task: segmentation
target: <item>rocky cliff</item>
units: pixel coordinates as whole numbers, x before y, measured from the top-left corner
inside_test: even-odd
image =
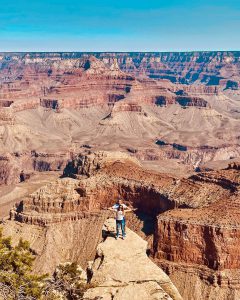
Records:
[[[53,263],[43,267],[54,268],[54,262],[60,262],[68,257],[66,253],[71,253],[71,258],[76,258],[75,244],[81,243],[83,236],[85,241],[78,249],[79,260],[84,265],[91,257],[97,244],[101,226],[109,213],[103,209],[113,204],[116,197],[120,195],[126,200],[129,205],[138,208],[136,215],[129,215],[129,225],[136,231],[148,240],[152,255],[156,261],[164,260],[170,264],[174,263],[204,266],[214,272],[238,267],[237,262],[234,258],[236,254],[236,250],[233,246],[226,248],[225,234],[227,240],[230,233],[232,240],[232,244],[238,245],[238,234],[236,230],[232,231],[237,225],[237,210],[239,183],[239,169],[230,166],[227,170],[207,172],[181,179],[170,175],[156,173],[143,169],[137,160],[121,153],[98,152],[85,155],[81,154],[68,164],[63,175],[73,177],[60,179],[43,187],[22,200],[11,212],[11,219],[6,229],[24,235],[28,231],[39,230],[41,242],[45,250],[36,250],[39,246],[38,241],[33,238],[33,247],[39,254],[39,258],[36,262],[36,269],[41,270],[43,261],[53,248],[58,249],[58,255],[53,259]],[[64,251],[63,240],[67,243],[69,252]],[[72,240],[77,233],[76,243]],[[54,241],[52,239],[52,234],[56,232]],[[212,249],[217,249],[215,255]],[[197,216],[201,216],[198,222]],[[224,199],[228,199],[226,203]]]
[[[58,166],[66,161],[59,162],[57,154],[55,163],[53,153],[66,153],[66,157],[70,157],[72,153],[78,153],[83,145],[89,145],[96,150],[122,150],[126,152],[131,148],[136,149],[135,153],[138,158],[148,161],[154,160],[163,171],[162,160],[175,162],[180,169],[191,170],[208,161],[231,159],[239,156],[239,103],[238,99],[239,91],[236,84],[239,76],[239,52],[196,52],[192,53],[41,53],[3,54],[0,63],[0,151],[2,156],[11,155],[18,170],[24,166],[24,157],[27,152],[36,170],[52,169],[46,160],[32,159],[31,152],[42,153],[51,160],[51,164]],[[1,183],[16,183],[12,176],[3,178],[3,174],[12,172],[3,170]],[[164,141],[165,146],[155,144],[156,140]],[[18,161],[14,159],[15,151],[19,154]],[[24,173],[29,173],[29,168],[23,168]],[[214,76],[223,78],[215,81]],[[177,147],[170,147],[165,145],[175,145]]]
[[[96,256],[89,270],[88,270],[91,275],[90,283],[97,286],[88,290],[84,295],[83,299],[95,299],[100,296],[102,300],[113,299],[125,300],[136,299],[150,299],[173,299],[178,300],[183,299],[167,275],[148,258],[146,253],[147,247],[147,243],[131,230],[127,229],[127,236],[125,241],[120,239],[116,241],[114,237],[115,227],[115,221],[109,218],[105,223],[103,229],[104,241],[98,245]]]
[[[63,170],[67,162],[70,157],[70,153],[57,152],[53,153],[43,153],[34,151],[18,152],[18,151],[13,153],[5,154],[0,155],[0,185],[3,184],[9,185],[10,184],[15,184],[25,180],[28,177],[35,172],[52,171],[56,171]],[[21,174],[25,174],[22,178]]]
[[[204,299],[215,299],[217,296],[220,299],[239,299],[239,283],[236,279],[239,275],[239,256],[238,252],[239,238],[239,218],[238,214],[240,197],[239,190],[240,183],[239,178],[239,171],[234,171],[236,164],[228,166],[228,172],[223,171],[210,174],[201,174],[201,176],[193,176],[192,179],[194,180],[216,184],[233,191],[232,196],[228,197],[221,196],[218,201],[193,209],[178,209],[166,212],[157,218],[157,224],[155,228],[153,252],[155,261],[159,263],[170,276],[177,286],[185,299],[192,299],[192,294],[197,299],[201,297]],[[199,286],[198,290],[191,287],[189,291],[183,288],[189,278],[187,268],[192,275],[192,281]],[[209,200],[214,196],[212,195]]]
[[[232,78],[233,81],[239,82],[239,63],[240,51],[207,51],[203,52],[176,52],[132,53],[75,53],[2,53],[1,67],[3,68],[6,63],[6,59],[12,61],[21,60],[25,63],[43,63],[46,59],[51,60],[56,63],[61,60],[65,60],[69,61],[68,66],[74,65],[74,59],[84,58],[93,55],[98,58],[106,64],[111,66],[114,71],[117,65],[123,71],[138,76],[148,76],[152,78],[161,78],[168,79],[174,82],[186,83],[201,82],[208,85],[217,85],[226,84],[226,78]]]
[[[57,264],[68,260],[77,261],[84,266],[95,257],[97,245],[101,239],[101,227],[110,213],[103,209],[113,204],[119,194],[131,206],[138,209],[128,217],[129,226],[146,240],[152,259],[165,269],[185,299],[204,299],[237,300],[239,296],[239,264],[238,260],[239,230],[238,218],[239,200],[239,165],[233,162],[240,156],[239,113],[239,52],[194,52],[194,53],[54,53],[3,54],[0,65],[0,184],[13,184],[26,179],[33,172],[64,169],[63,178],[53,181],[20,200],[10,213],[10,219],[4,227],[6,234],[11,235],[15,241],[21,236],[30,240],[32,249],[37,255],[35,270],[39,272],[52,272]],[[231,164],[224,170],[211,170],[207,162],[226,160]],[[186,177],[182,176],[186,166]],[[141,165],[147,165],[149,170],[145,169]],[[209,172],[200,172],[202,168]]]

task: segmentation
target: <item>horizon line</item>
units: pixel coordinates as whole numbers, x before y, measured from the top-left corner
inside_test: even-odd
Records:
[[[77,51],[79,50],[73,51],[75,50],[67,51],[63,51],[59,50],[55,51],[56,50],[50,51],[44,51],[40,50],[42,51],[0,51],[1,54],[6,53],[13,53],[17,54],[18,53],[22,54],[27,53],[184,53],[211,52],[240,52],[240,50],[179,50],[157,51],[145,51],[141,50],[137,51],[111,51],[113,50],[107,51]]]

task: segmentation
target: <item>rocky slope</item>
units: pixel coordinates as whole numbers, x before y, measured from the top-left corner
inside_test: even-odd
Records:
[[[121,150],[126,152],[130,149],[134,149],[134,155],[143,160],[150,161],[154,160],[160,169],[164,170],[162,160],[178,163],[179,172],[191,170],[208,161],[232,159],[239,156],[239,91],[237,86],[228,82],[238,81],[239,73],[239,52],[198,52],[191,53],[54,53],[2,54],[0,62],[0,153],[2,157],[0,167],[1,178],[0,184],[16,183],[22,170],[26,173],[43,170],[61,168],[73,153],[79,153],[82,146],[86,145],[96,150]],[[165,145],[156,145],[155,141],[163,141]],[[222,78],[218,82],[212,79],[213,76]],[[171,73],[175,80],[168,78]],[[37,158],[31,153],[37,153]],[[25,164],[27,156],[29,161]]]
[[[124,241],[120,239],[116,241],[113,236],[115,229],[115,221],[112,219],[108,219],[103,226],[104,240],[97,248],[97,253],[90,270],[91,276],[90,283],[97,286],[88,290],[84,295],[83,299],[95,299],[100,296],[102,300],[112,299],[117,300],[144,299],[169,299],[181,300],[182,298],[176,288],[165,273],[159,268],[148,258],[146,253],[147,247],[147,243],[131,230],[127,229],[127,237]]]
[[[85,155],[80,155],[67,165],[64,174],[73,177],[60,179],[41,188],[24,199],[10,213],[11,218],[4,227],[5,233],[17,240],[21,235],[29,239],[33,249],[38,255],[35,267],[37,271],[53,271],[56,265],[67,260],[75,260],[86,266],[88,260],[94,259],[97,244],[101,239],[101,229],[106,219],[111,213],[102,209],[113,204],[116,197],[120,195],[124,198],[127,204],[138,209],[136,214],[128,214],[128,223],[131,228],[148,241],[148,246],[152,259],[167,272],[184,299],[192,299],[192,295],[197,299],[216,299],[218,294],[220,299],[228,299],[237,300],[239,293],[239,282],[238,278],[239,266],[237,257],[239,240],[238,224],[239,180],[239,171],[237,163],[231,165],[225,170],[202,173],[181,179],[170,175],[157,173],[143,169],[137,160],[121,153],[98,152]]]

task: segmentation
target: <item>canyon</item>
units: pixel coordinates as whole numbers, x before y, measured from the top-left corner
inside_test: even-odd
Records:
[[[10,212],[10,218],[4,223],[4,234],[12,236],[14,243],[21,237],[27,238],[31,242],[31,247],[36,255],[35,272],[52,272],[57,265],[66,261],[76,261],[85,268],[95,257],[98,245],[102,239],[102,228],[107,219],[113,215],[106,208],[114,204],[114,199],[121,196],[127,205],[138,210],[133,213],[127,213],[127,226],[148,242],[148,256],[167,273],[184,299],[206,299],[237,299],[239,295],[239,262],[238,255],[239,235],[238,212],[240,177],[238,164],[230,164],[226,169],[201,173],[180,179],[173,175],[155,172],[144,168],[137,159],[121,152],[108,152],[104,151],[92,152],[88,150],[86,154],[77,155],[66,167],[63,173],[63,177],[47,184],[22,199]]]
[[[67,160],[85,146],[90,147],[95,150],[118,150],[129,152],[146,163],[150,168],[154,165],[162,172],[177,172],[187,175],[205,163],[211,161],[223,161],[239,157],[239,101],[240,93],[238,87],[240,75],[239,52],[187,52],[185,53],[1,53],[0,58],[0,184],[16,184],[22,171],[27,174],[34,172],[50,170],[62,170]],[[167,170],[166,164],[175,166]],[[172,147],[168,145],[179,145],[179,147]],[[160,140],[164,144],[156,144]]]
[[[92,260],[93,280],[101,284],[87,291],[87,299],[93,299],[101,293],[108,299],[127,299],[137,292],[149,298],[157,289],[158,293],[152,299],[169,299],[238,300],[240,296],[239,234],[240,174],[240,52],[235,51],[219,52],[127,53],[0,53],[0,214],[4,235],[11,236],[15,245],[21,237],[28,240],[36,257],[34,268],[35,273],[52,273],[60,263],[77,262],[85,270]],[[142,253],[132,251],[119,259],[119,251],[124,241],[102,236],[114,214],[106,208],[113,205],[118,197],[123,198],[126,205],[137,210],[126,214],[130,247],[137,240]],[[133,269],[139,270],[138,262],[146,265],[136,277],[129,273],[126,281],[112,273],[114,269],[110,262],[114,257],[115,263],[134,260]],[[160,275],[171,284],[170,294],[160,283]],[[153,269],[154,279],[147,270],[151,264]],[[149,281],[144,281],[141,272],[150,277]],[[116,242],[120,248],[112,252]],[[111,278],[105,278],[106,273],[111,274]]]

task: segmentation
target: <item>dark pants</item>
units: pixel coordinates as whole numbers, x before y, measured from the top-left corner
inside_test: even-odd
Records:
[[[122,236],[125,236],[125,221],[124,219],[122,220],[116,220],[116,231],[117,233],[116,235],[118,238],[119,234],[119,228],[121,227],[122,232]]]

